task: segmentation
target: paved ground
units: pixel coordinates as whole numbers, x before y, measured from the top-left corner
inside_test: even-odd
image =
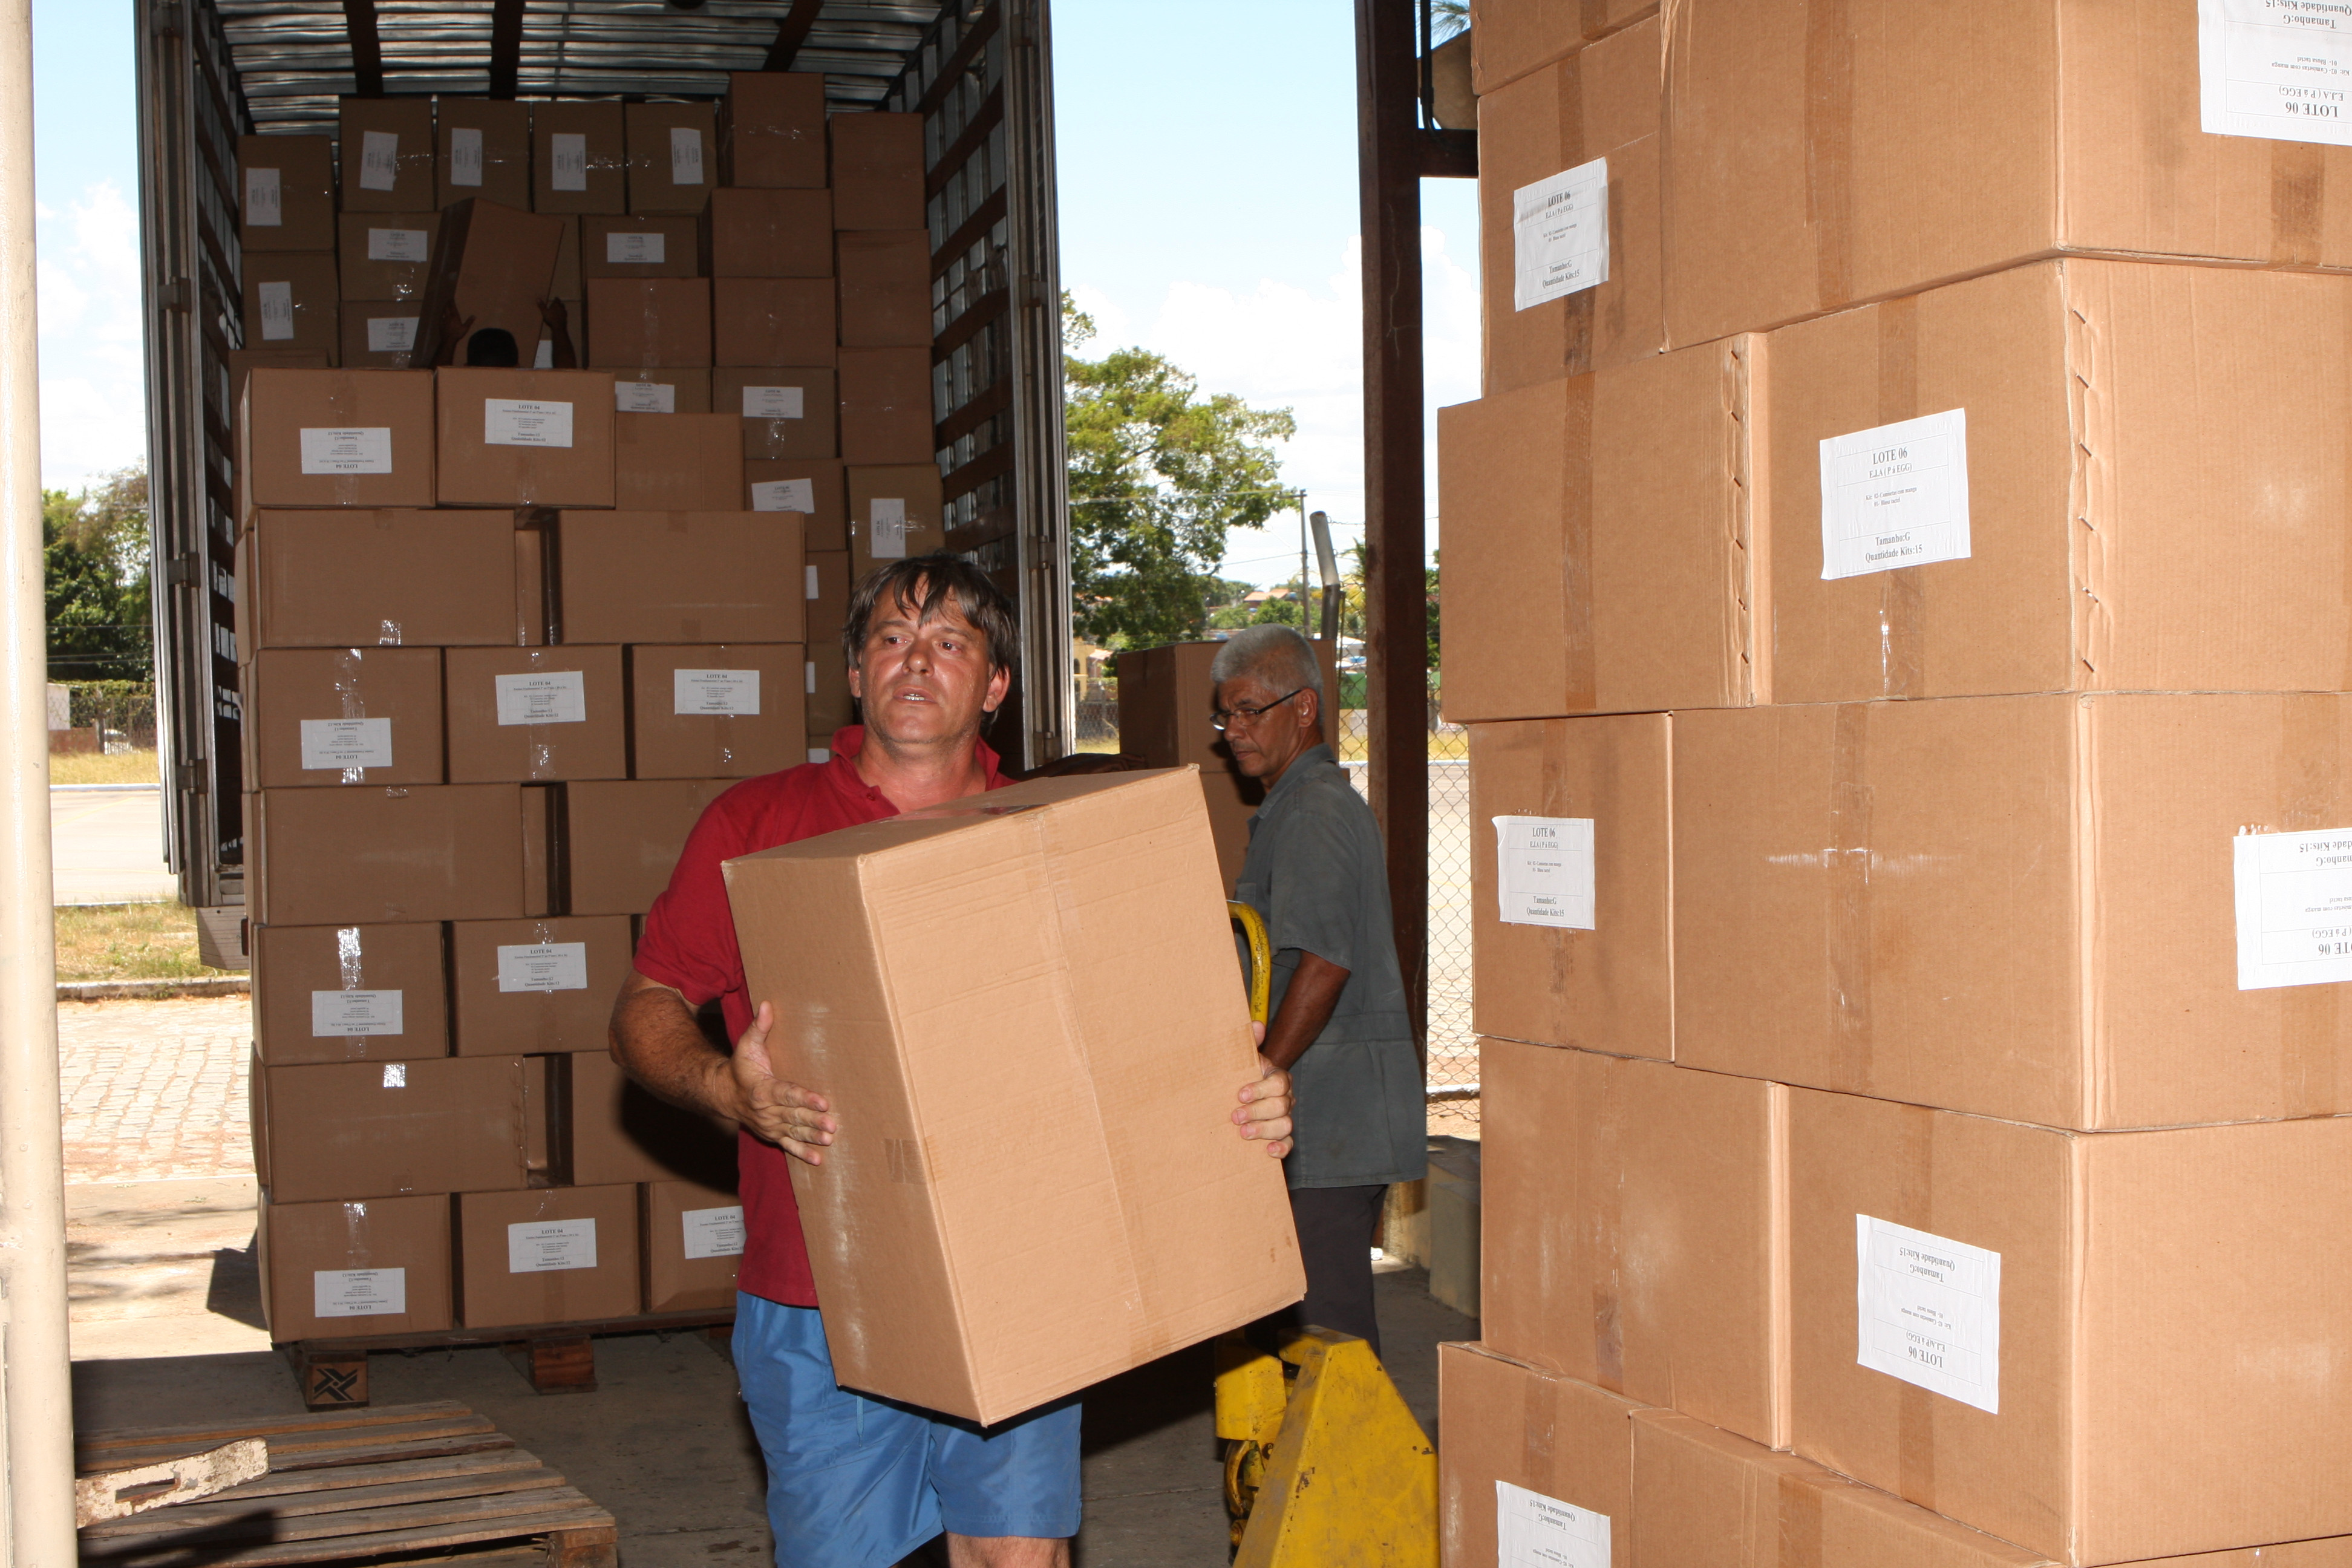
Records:
[[[122,902],[177,898],[177,885],[163,863],[160,789],[143,787],[125,790],[51,789],[51,802],[55,869],[54,901],[60,904]]]
[[[66,1160],[70,1182],[121,1182],[249,1175],[253,1168],[247,1085],[251,1037],[247,998],[240,996],[155,1002],[128,1001],[59,1004],[58,1019]]]

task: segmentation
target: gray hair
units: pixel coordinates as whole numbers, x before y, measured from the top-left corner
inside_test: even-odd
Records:
[[[1281,692],[1304,688],[1315,691],[1320,707],[1325,700],[1320,660],[1312,643],[1295,628],[1282,624],[1260,624],[1234,631],[1213,657],[1210,671],[1213,682],[1220,685],[1232,679],[1255,675]]]

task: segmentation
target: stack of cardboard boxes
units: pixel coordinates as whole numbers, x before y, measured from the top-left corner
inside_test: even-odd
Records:
[[[2352,1562],[2352,1488],[2321,1458],[2352,1440],[2352,1324],[2336,1236],[2352,1216],[2352,531],[2350,241],[2323,195],[2352,173],[2310,40],[2260,8],[2019,4],[1928,8],[1889,0],[1702,0],[1672,8],[1482,0],[1476,10],[1487,354],[1485,397],[1441,415],[1448,717],[1470,722],[1484,1143],[1483,1343],[1444,1350],[1443,1521],[1448,1564],[2101,1564],[2211,1558]]]

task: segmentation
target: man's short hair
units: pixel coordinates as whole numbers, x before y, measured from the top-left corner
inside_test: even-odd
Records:
[[[472,332],[467,342],[466,364],[470,367],[517,367],[520,363],[520,352],[515,335],[505,328],[483,327]]]
[[[1212,682],[1221,685],[1229,679],[1255,676],[1276,690],[1286,692],[1304,688],[1317,693],[1319,707],[1325,700],[1321,667],[1313,645],[1296,628],[1282,624],[1261,624],[1234,631],[1212,659]]]
[[[844,652],[850,667],[858,664],[877,606],[901,603],[916,612],[919,620],[929,620],[949,605],[982,637],[992,670],[1013,668],[1019,634],[1013,607],[1008,596],[976,566],[958,556],[942,552],[900,560],[873,571],[854,588],[842,634]]]

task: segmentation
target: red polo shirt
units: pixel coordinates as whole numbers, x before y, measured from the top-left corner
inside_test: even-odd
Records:
[[[829,763],[797,766],[736,784],[710,804],[690,834],[666,891],[652,904],[635,957],[635,968],[647,978],[677,990],[697,1008],[720,998],[730,1039],[740,1038],[754,1017],[720,867],[729,858],[898,815],[897,807],[859,776],[854,762],[864,739],[861,726],[837,731]],[[746,1131],[738,1135],[740,1189],[746,1221],[745,1248],[737,1272],[740,1289],[782,1304],[813,1307],[818,1303],[784,1152]],[[997,755],[984,742],[975,742],[989,790],[1005,786]]]

